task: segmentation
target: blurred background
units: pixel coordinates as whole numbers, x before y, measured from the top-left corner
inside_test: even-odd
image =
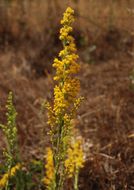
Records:
[[[5,107],[7,96],[10,90],[14,92],[14,103],[18,113],[17,124],[19,135],[19,141],[22,154],[22,158],[26,163],[28,158],[38,160],[43,159],[44,149],[49,143],[47,135],[48,128],[47,123],[46,110],[41,111],[41,105],[43,101],[51,101],[53,96],[53,88],[54,84],[53,79],[54,71],[52,67],[53,60],[62,48],[59,38],[60,21],[65,10],[70,5],[75,11],[75,21],[73,35],[76,41],[81,69],[79,76],[81,83],[81,94],[85,99],[74,122],[78,127],[78,134],[82,136],[85,142],[84,146],[86,157],[86,164],[80,174],[80,190],[134,190],[134,184],[133,176],[134,168],[133,162],[134,158],[133,140],[134,112],[134,15],[134,0],[0,0],[0,123],[6,123],[5,111]],[[5,146],[3,135],[0,129],[0,147]],[[0,158],[2,154],[2,148],[0,148]]]
[[[21,48],[25,61],[31,62],[29,63],[31,68],[32,66],[37,75],[44,75],[44,68],[52,62],[53,58],[58,52],[60,47],[60,43],[58,39],[58,34],[60,26],[59,23],[63,13],[67,6],[70,6],[75,9],[76,19],[74,31],[74,34],[78,48],[82,54],[81,57],[84,61],[89,62],[94,61],[94,58],[103,59],[114,57],[116,53],[122,51],[126,52],[132,47],[133,29],[133,21],[134,13],[133,15],[134,0],[100,0],[102,1],[94,0],[70,0],[72,1],[63,0],[62,2],[59,0],[22,0],[24,1],[16,0],[0,0],[0,49],[5,50],[9,48],[17,49],[17,53]]]

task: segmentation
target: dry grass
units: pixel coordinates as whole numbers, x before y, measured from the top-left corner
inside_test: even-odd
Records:
[[[15,0],[8,3],[7,4],[5,0],[1,0],[0,5],[0,9],[1,23],[0,30],[1,34],[5,29],[9,33],[16,39],[26,36],[35,40],[38,35],[41,38],[43,38],[45,34],[44,31],[49,29],[50,34],[53,28],[57,23],[63,12],[67,6],[72,6],[76,11],[79,15],[79,20],[77,20],[77,24],[81,29],[85,31],[87,30],[95,32],[99,31],[102,29],[106,29],[112,25],[117,26],[125,30],[132,30],[133,24],[133,16],[130,14],[128,14],[128,9],[133,8],[134,4],[133,0],[128,0],[130,1],[124,0],[120,1],[108,0],[109,1],[101,0],[102,1],[96,0],[79,0],[75,1],[71,0],[72,1],[66,0],[62,1],[56,0],[55,1],[51,0],[44,0],[46,1],[41,0],[37,1],[38,0],[28,1],[24,0],[19,2],[20,1]]]

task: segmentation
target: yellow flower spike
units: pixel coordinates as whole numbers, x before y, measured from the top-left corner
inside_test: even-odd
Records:
[[[19,164],[18,164],[14,167],[11,169],[10,175],[13,176],[15,175],[18,170],[20,170],[21,166],[20,162]]]
[[[53,158],[53,154],[51,148],[47,148],[46,161],[45,170],[46,168],[46,174],[44,180],[43,180],[46,185],[49,186],[52,182],[54,175],[54,167]]]
[[[5,187],[9,177],[8,174],[4,174],[2,178],[1,180],[0,178],[0,188],[4,188]]]
[[[15,176],[16,172],[21,169],[21,165],[19,162],[16,166],[12,167],[10,171],[7,173],[3,175],[2,179],[0,179],[0,188],[4,188],[6,185],[10,177],[11,177]]]
[[[45,184],[47,185],[47,189],[52,189],[54,190],[59,189],[63,189],[65,178],[65,171],[68,165],[70,173],[69,175],[72,175],[75,169],[74,167],[78,168],[82,167],[82,154],[81,152],[81,157],[75,158],[75,162],[73,161],[74,157],[74,151],[72,154],[72,148],[69,149],[68,148],[70,145],[70,141],[72,134],[73,128],[72,121],[74,117],[80,103],[80,99],[78,95],[80,88],[80,84],[79,79],[77,79],[75,75],[79,72],[80,66],[77,62],[78,58],[77,51],[74,38],[71,36],[72,30],[73,32],[72,24],[74,21],[74,11],[69,7],[65,12],[61,21],[62,27],[60,30],[60,39],[62,43],[63,47],[59,54],[58,58],[54,59],[53,67],[56,69],[56,73],[54,77],[56,84],[54,88],[54,92],[53,101],[51,107],[48,103],[48,122],[50,126],[50,137],[52,145],[52,153],[48,152],[48,158],[53,156],[53,160],[47,158],[46,171],[46,176],[44,180]],[[78,154],[78,150],[73,148],[76,152],[76,156]],[[66,160],[67,156],[68,155],[72,156],[71,157]],[[50,168],[54,168],[50,174]],[[82,151],[78,145],[79,151],[83,152]],[[54,182],[51,184],[51,180]],[[51,165],[50,162],[53,164],[55,165]]]

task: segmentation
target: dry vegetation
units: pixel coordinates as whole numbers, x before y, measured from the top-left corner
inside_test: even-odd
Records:
[[[79,132],[83,137],[85,142],[84,147],[86,155],[86,161],[85,166],[80,173],[80,177],[79,190],[134,190],[134,90],[133,85],[131,80],[134,67],[134,21],[133,23],[134,15],[127,10],[134,9],[134,4],[133,0],[70,0],[54,0],[35,0],[31,1],[25,0],[21,1],[17,0],[0,0],[0,96],[0,104],[1,108],[0,113],[0,121],[5,122],[5,110],[4,106],[6,101],[8,92],[12,90],[15,96],[15,105],[18,113],[17,126],[18,127],[22,158],[27,163],[28,159],[41,160],[44,154],[44,147],[48,145],[46,110],[42,115],[41,110],[41,101],[52,99],[53,82],[52,77],[54,73],[51,63],[61,48],[60,43],[58,39],[59,23],[62,13],[68,5],[73,7],[76,11],[76,15],[75,30],[74,34],[79,51],[81,68],[79,76],[81,83],[81,94],[85,99],[80,109],[75,123],[78,127]],[[5,145],[4,139],[0,130],[0,147]],[[0,157],[2,158],[2,148],[0,148]],[[70,181],[67,190],[71,188]]]

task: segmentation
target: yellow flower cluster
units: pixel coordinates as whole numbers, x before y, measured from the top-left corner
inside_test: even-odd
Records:
[[[46,171],[46,173],[45,177],[43,181],[44,181],[45,185],[49,186],[52,182],[54,175],[54,167],[53,158],[53,154],[51,148],[47,148],[46,161],[45,167]]]
[[[54,91],[54,102],[52,108],[49,104],[48,107],[48,122],[51,126],[51,127],[55,124],[53,123],[58,123],[57,118],[61,118],[61,114],[64,118],[64,113],[71,113],[73,109],[75,102],[78,99],[76,98],[80,88],[80,84],[78,79],[73,77],[73,75],[77,73],[79,71],[80,67],[80,66],[77,62],[78,56],[76,53],[77,50],[74,42],[74,38],[72,37],[70,33],[73,30],[71,26],[74,20],[74,12],[70,7],[65,11],[62,22],[61,23],[63,26],[60,31],[60,41],[61,39],[63,45],[63,49],[59,54],[59,58],[55,58],[53,65],[53,66],[56,70],[56,74],[54,78],[54,80],[59,81],[58,85],[55,86]]]
[[[79,140],[75,142],[68,150],[68,157],[65,162],[66,174],[67,172],[68,177],[72,177],[75,173],[76,171],[80,171],[78,170],[83,167],[84,161],[84,156],[81,144],[82,144],[81,140]]]
[[[57,68],[56,69],[56,77],[55,75],[54,80],[59,80],[61,81],[67,78],[72,74],[74,74],[78,72],[80,67],[77,63],[78,56],[74,54],[69,55],[71,54],[69,54],[65,56],[64,54],[68,54],[66,53],[70,51],[62,50],[61,54],[62,54],[63,57],[64,55],[64,60],[62,57],[62,60],[60,60],[56,58],[54,61],[53,67]],[[69,46],[68,48],[70,48]]]
[[[74,15],[73,17],[74,13],[74,9],[73,11],[70,7],[68,7],[63,16],[63,20],[62,18],[61,23],[63,26],[63,28],[61,28],[60,33],[61,33],[60,38],[62,40],[63,40],[68,37],[68,33],[72,32],[73,29],[72,29],[71,25],[74,21]]]
[[[70,25],[73,21],[74,23],[74,16],[71,16],[74,14],[74,10],[70,7],[68,7],[65,12],[63,16],[63,19],[61,20],[61,24],[69,24]]]
[[[59,116],[60,114],[65,112],[66,111],[71,108],[71,105],[75,100],[80,88],[80,85],[78,79],[73,79],[69,78],[64,81],[64,85],[62,87],[58,86],[55,86],[54,91],[54,97],[55,95],[54,102],[54,108],[53,110],[55,114],[55,116]]]
[[[4,188],[8,181],[10,177],[16,176],[15,175],[18,170],[20,170],[21,166],[21,165],[19,162],[16,166],[12,167],[10,171],[7,173],[3,175],[2,179],[0,179],[0,188]]]

